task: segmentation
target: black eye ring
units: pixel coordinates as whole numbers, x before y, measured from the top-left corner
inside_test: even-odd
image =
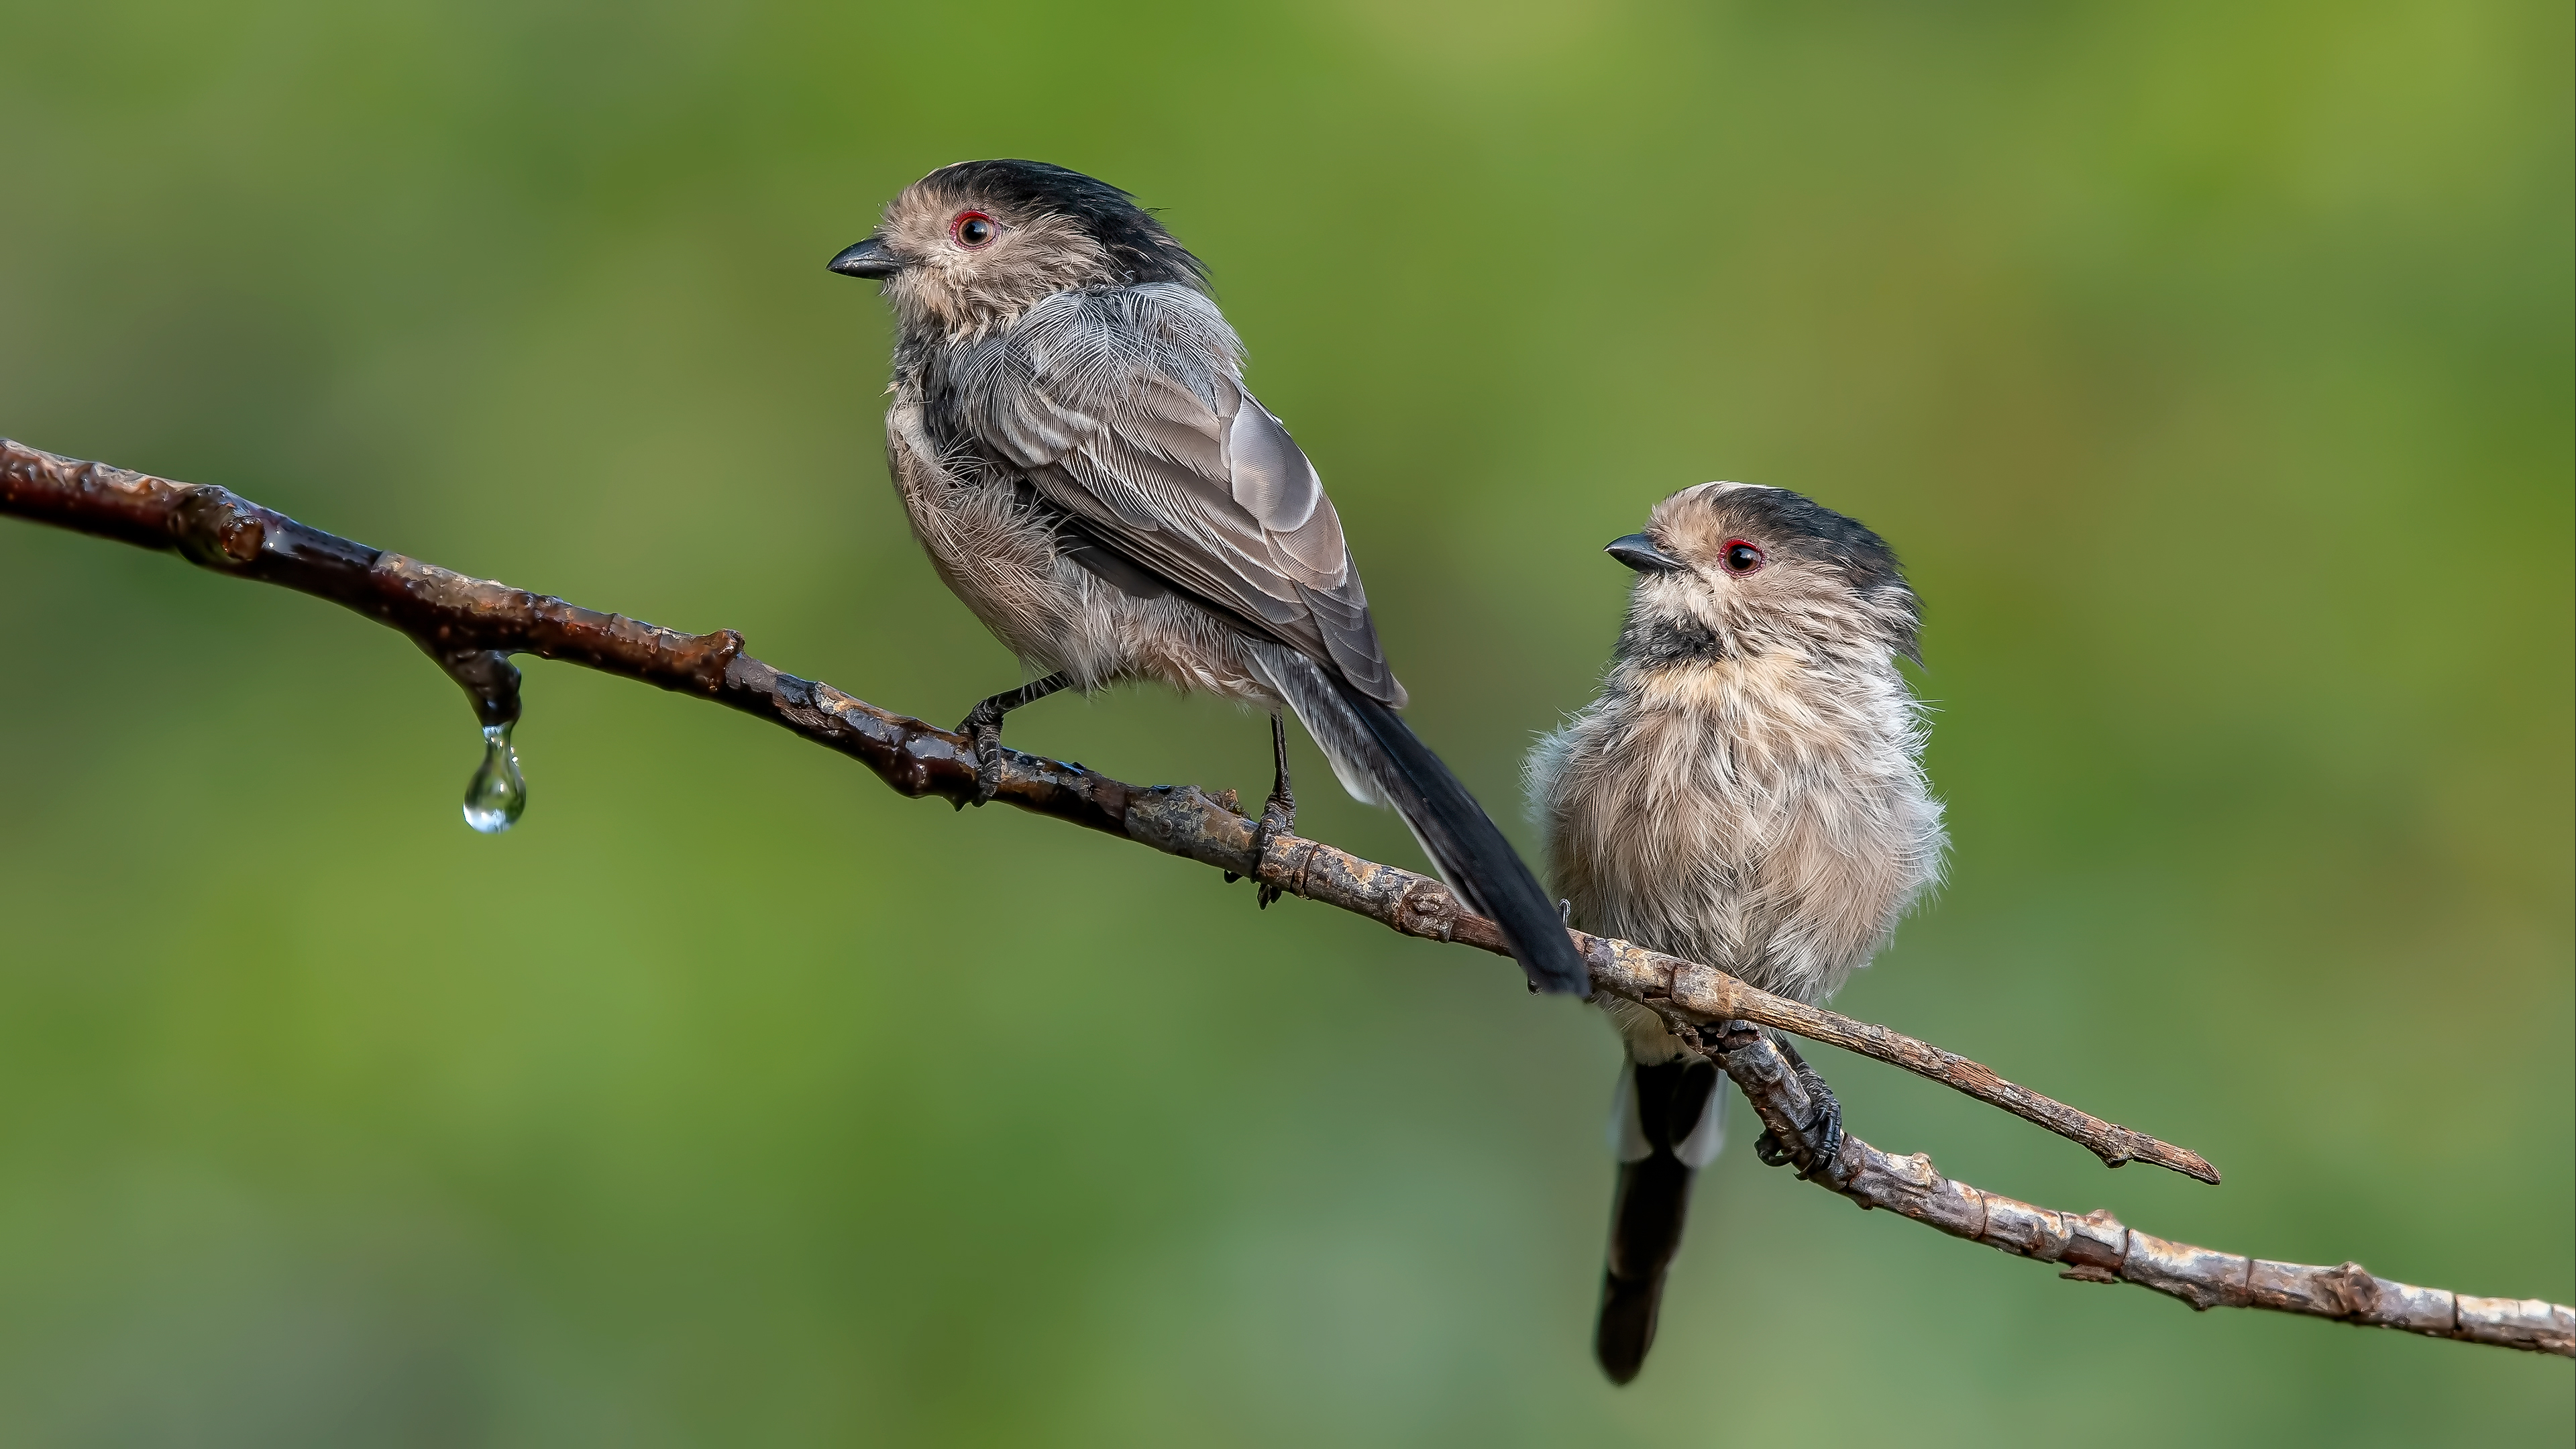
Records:
[[[1732,574],[1745,575],[1758,571],[1766,561],[1766,555],[1762,549],[1748,541],[1739,538],[1729,540],[1720,553],[1725,566]]]
[[[959,214],[952,224],[952,237],[959,246],[969,249],[977,249],[989,244],[998,235],[999,225],[988,215],[979,211],[968,211]]]

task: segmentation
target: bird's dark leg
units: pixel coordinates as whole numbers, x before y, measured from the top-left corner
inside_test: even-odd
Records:
[[[973,803],[979,806],[990,801],[998,792],[1001,766],[1000,731],[1007,713],[1070,687],[1068,675],[1058,672],[1014,690],[990,696],[976,705],[960,724],[955,732],[970,739],[976,759],[978,790]]]
[[[1815,1154],[1799,1173],[1800,1178],[1810,1178],[1838,1157],[1844,1134],[1839,1102],[1822,1079],[1791,1044],[1781,1040],[1778,1048],[1796,1073],[1811,1106],[1812,1115],[1805,1128],[1815,1145]],[[1767,1165],[1776,1166],[1795,1163],[1796,1154],[1767,1129],[1755,1142],[1756,1155]]]
[[[1293,833],[1295,804],[1290,778],[1285,727],[1281,714],[1275,709],[1270,716],[1275,765],[1274,786],[1266,800],[1254,834],[1253,852],[1256,863],[1265,854],[1268,843],[1277,836]],[[1256,892],[1257,907],[1264,908],[1282,895],[1278,888],[1266,883],[1259,883]]]

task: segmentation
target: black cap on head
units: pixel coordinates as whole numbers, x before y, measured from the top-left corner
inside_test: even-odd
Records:
[[[1724,515],[1765,531],[1771,544],[1791,554],[1830,564],[1842,572],[1856,591],[1867,593],[1891,586],[1905,586],[1898,556],[1880,536],[1859,521],[1789,490],[1763,486],[1735,486],[1718,495],[1714,501]]]
[[[1124,190],[1078,172],[1047,163],[1014,159],[960,162],[930,173],[921,184],[972,195],[1025,219],[1039,215],[1059,215],[1078,221],[1104,248],[1130,284],[1173,282],[1204,290],[1207,284],[1205,267]]]

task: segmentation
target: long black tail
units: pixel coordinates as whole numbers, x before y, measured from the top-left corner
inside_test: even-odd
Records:
[[[1531,983],[1543,991],[1589,995],[1588,973],[1546,893],[1479,804],[1392,708],[1357,691],[1335,673],[1285,648],[1270,647],[1258,655],[1265,671],[1333,762],[1346,786],[1391,805],[1408,825],[1443,878],[1476,911],[1496,921]]]
[[[1716,1109],[1717,1073],[1711,1062],[1694,1058],[1659,1064],[1626,1064],[1631,1077],[1622,1111],[1623,1160],[1619,1165],[1595,1346],[1596,1358],[1612,1382],[1624,1385],[1636,1377],[1654,1338],[1665,1276],[1680,1243],[1692,1185],[1704,1152],[1684,1149],[1706,1114]],[[1692,1146],[1710,1143],[1719,1124],[1711,1122],[1711,1134]]]

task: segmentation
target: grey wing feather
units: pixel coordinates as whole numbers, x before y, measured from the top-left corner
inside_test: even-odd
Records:
[[[1313,467],[1281,423],[1240,386],[1235,337],[1205,297],[1185,287],[1145,286],[1111,293],[1059,293],[1008,329],[965,348],[951,380],[966,429],[1020,470],[1049,501],[1076,515],[1099,542],[1337,671],[1369,697],[1400,706],[1404,694],[1388,668],[1336,513]]]

